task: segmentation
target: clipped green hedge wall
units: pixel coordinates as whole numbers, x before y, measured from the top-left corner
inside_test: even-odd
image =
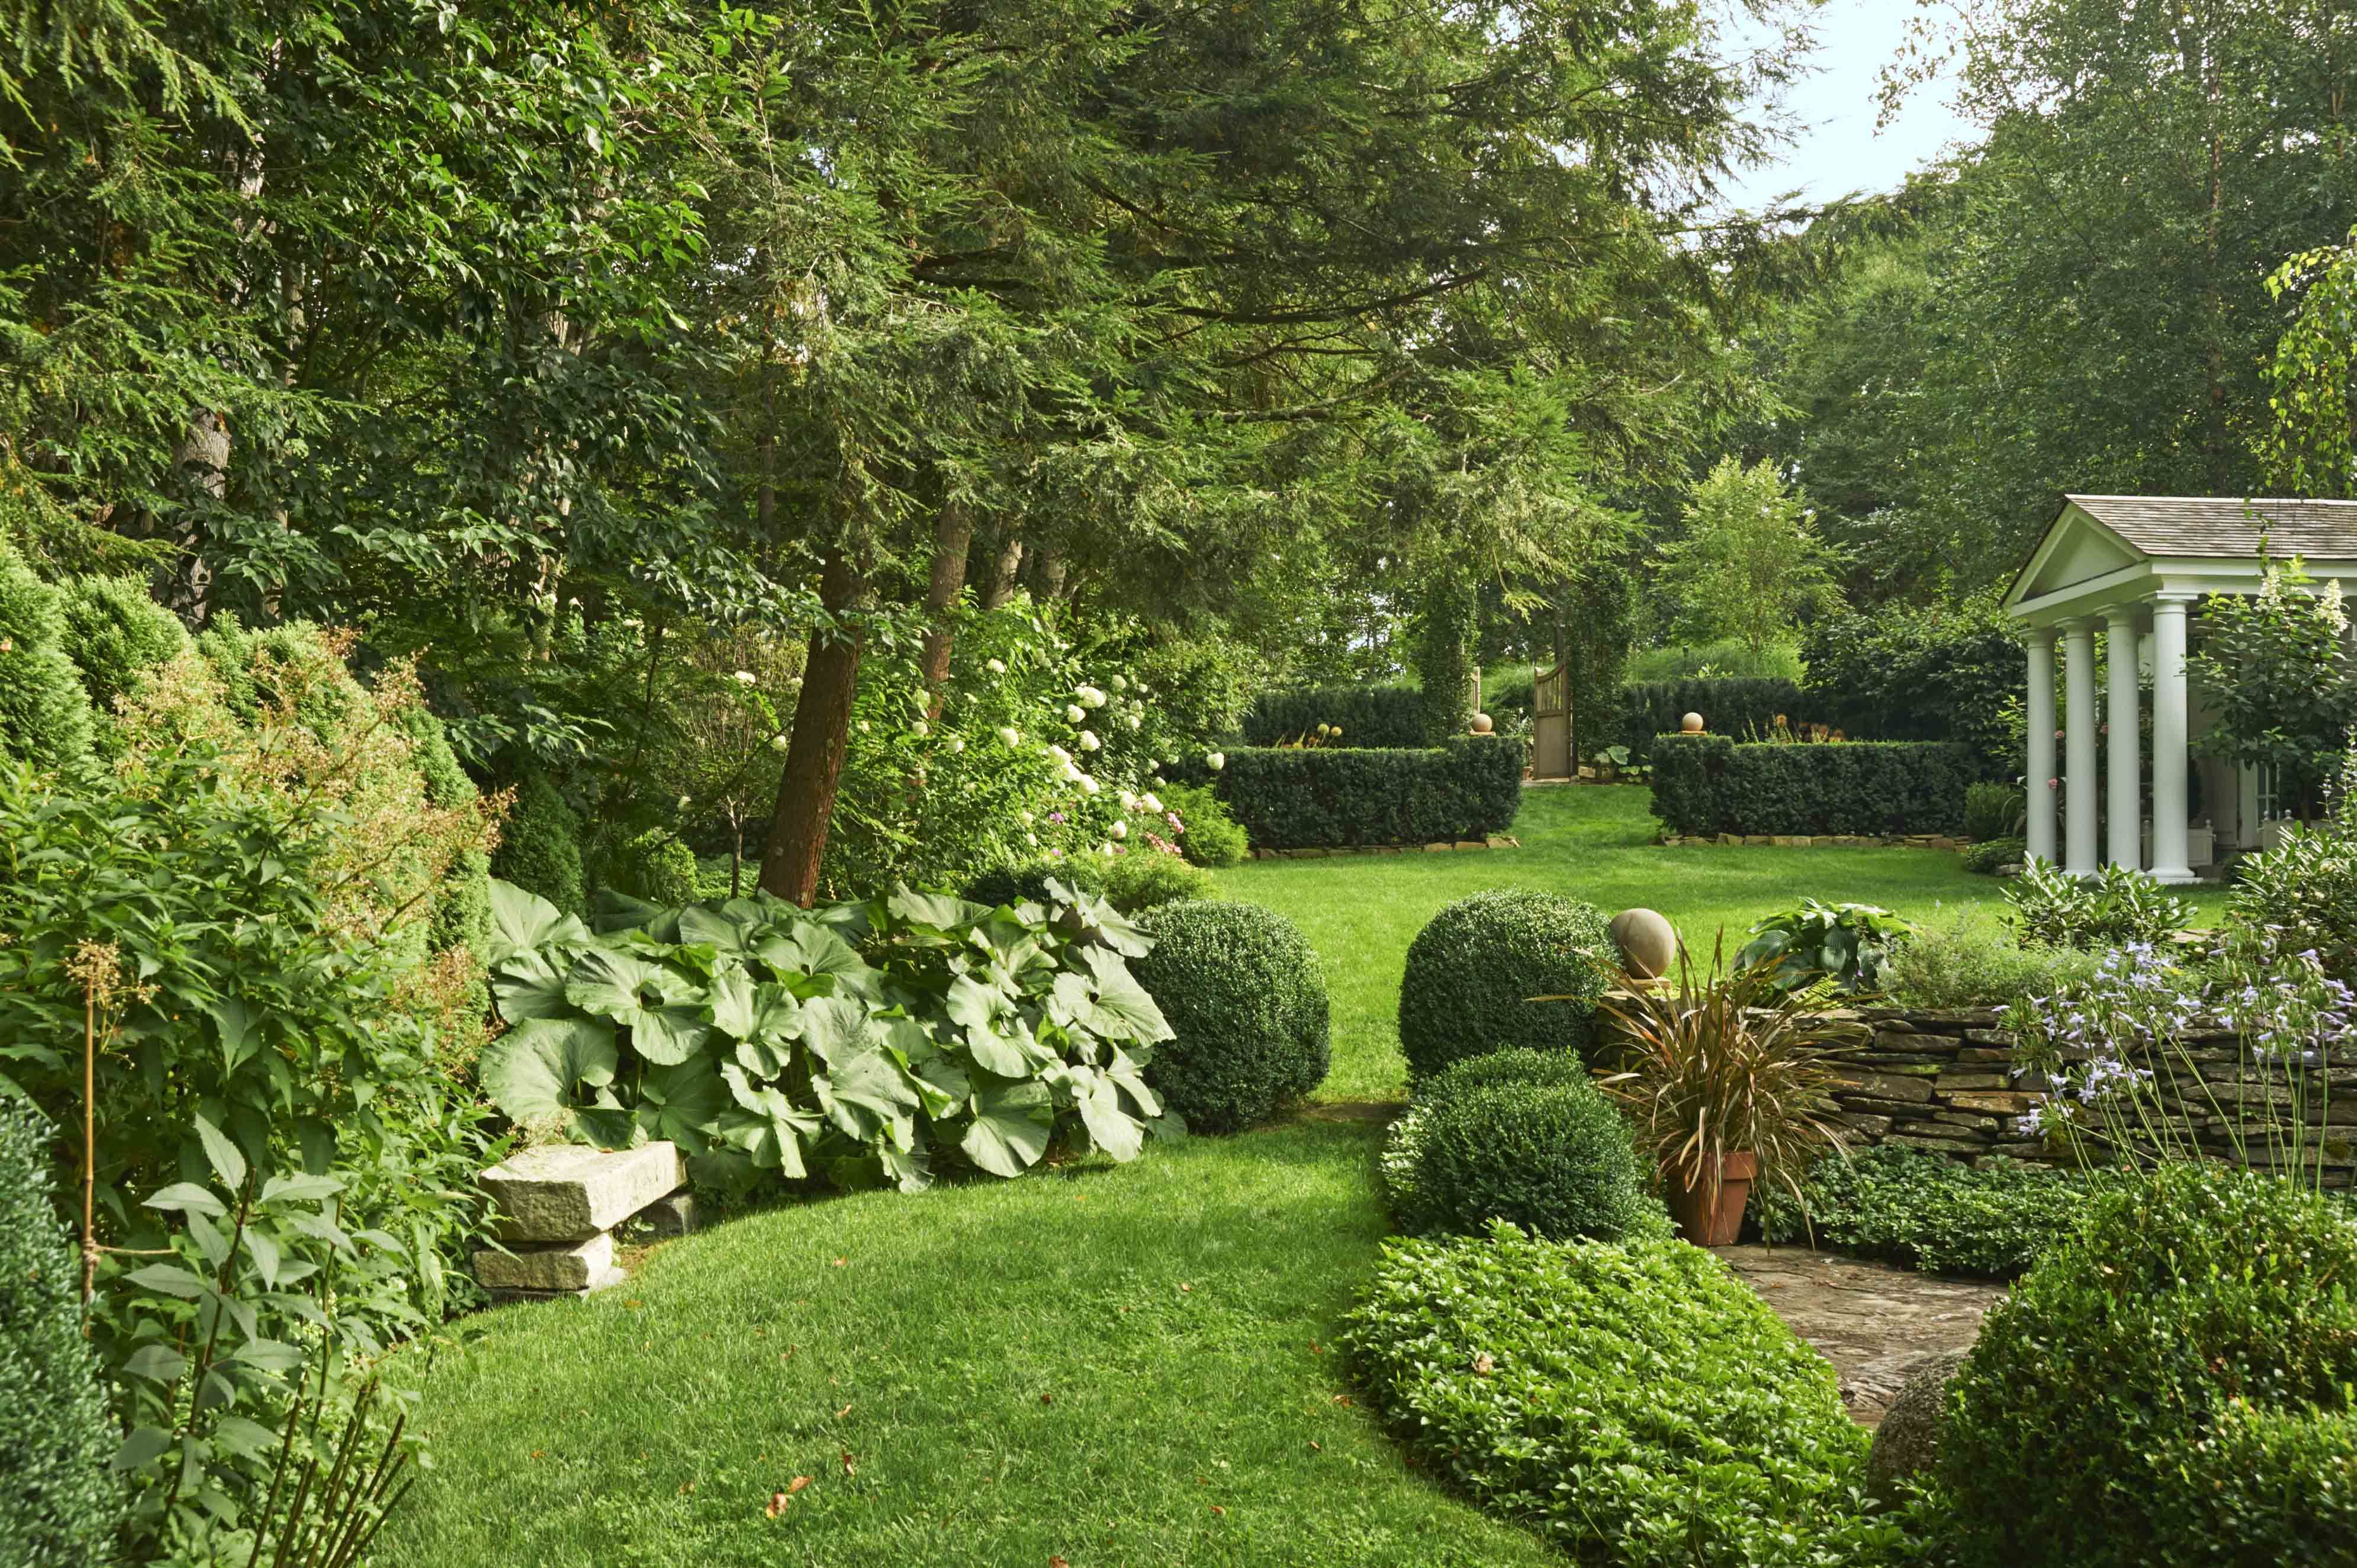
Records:
[[[1420,692],[1412,685],[1264,691],[1242,718],[1241,733],[1247,745],[1265,747],[1300,737],[1321,723],[1342,725],[1345,739],[1355,748],[1422,747],[1425,743]]]
[[[1953,743],[1860,742],[1828,745],[1738,744],[1723,735],[1655,736],[1652,783],[1653,811],[1671,832],[1683,835],[1953,833],[1963,830],[1965,788],[1979,773],[1972,748]]]
[[[1628,746],[1635,762],[1652,761],[1656,736],[1677,732],[1686,712],[1701,713],[1710,734],[1739,741],[1768,734],[1779,714],[1798,725],[1818,716],[1807,710],[1813,706],[1795,682],[1780,679],[1718,678],[1627,683],[1620,689],[1617,736],[1581,736],[1585,753],[1616,743]]]
[[[1467,736],[1436,748],[1243,748],[1228,753],[1219,793],[1255,848],[1305,848],[1424,843],[1480,838],[1507,831],[1519,810],[1524,748],[1504,738]]]

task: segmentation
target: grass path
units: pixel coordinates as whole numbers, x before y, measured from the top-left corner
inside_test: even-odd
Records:
[[[589,1300],[506,1308],[465,1320],[425,1377],[418,1427],[434,1444],[437,1467],[388,1529],[382,1562],[457,1568],[776,1565],[1534,1565],[1557,1561],[1529,1536],[1486,1520],[1408,1471],[1365,1410],[1349,1402],[1326,1340],[1387,1229],[1371,1194],[1372,1126],[1305,1122],[1286,1128],[1151,1149],[1144,1159],[910,1196],[883,1193],[760,1212],[657,1251],[630,1283]],[[798,1474],[814,1477],[773,1521],[764,1506]]]
[[[413,1425],[431,1441],[436,1464],[381,1541],[380,1562],[425,1568],[696,1568],[971,1564],[1023,1568],[1254,1564],[1303,1568],[1560,1563],[1533,1538],[1484,1518],[1409,1471],[1364,1409],[1351,1403],[1326,1341],[1370,1269],[1387,1226],[1372,1193],[1376,1125],[1313,1117],[1236,1138],[1152,1146],[1144,1158],[907,1196],[875,1194],[752,1213],[655,1251],[628,1284],[590,1300],[512,1307],[476,1316],[397,1359],[394,1376],[422,1391]],[[1932,851],[1656,848],[1641,789],[1530,791],[1514,851],[1252,864],[1221,875],[1224,889],[1297,919],[1323,956],[1335,1004],[1335,1069],[1324,1100],[1396,1099],[1405,1080],[1393,1023],[1402,960],[1414,933],[1442,903],[1491,886],[1521,885],[1664,911],[1698,941],[1805,895],[1884,903],[1921,920],[1957,905],[1986,912],[1997,889]],[[765,1506],[798,1475],[813,1477],[772,1520]]]

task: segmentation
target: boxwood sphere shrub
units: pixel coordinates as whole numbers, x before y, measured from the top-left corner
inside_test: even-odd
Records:
[[[1165,904],[1210,897],[1213,889],[1212,880],[1206,872],[1178,855],[1149,849],[1132,850],[1113,859],[1103,869],[1104,897],[1119,912],[1134,915]]]
[[[77,1568],[103,1560],[120,1512],[118,1493],[108,1468],[116,1444],[91,1347],[81,1332],[78,1268],[70,1237],[51,1207],[48,1170],[42,1147],[45,1123],[30,1112],[0,1104],[0,1563],[33,1568]]]
[[[580,820],[552,782],[537,772],[525,775],[516,786],[515,801],[490,864],[491,873],[547,900],[565,913],[581,914],[586,907]]]
[[[1254,1124],[1319,1084],[1329,1069],[1329,1003],[1321,967],[1315,952],[1290,920],[1257,906],[1213,900],[1189,900],[1151,908],[1137,922],[1157,944],[1146,957],[1132,961],[1130,969],[1161,1010],[1176,1036],[1156,1047],[1146,1080],[1191,1131],[1226,1133]]]
[[[1401,1121],[1384,1168],[1400,1227],[1415,1233],[1478,1234],[1500,1220],[1552,1239],[1592,1238],[1606,1240],[1670,1232],[1667,1215],[1652,1195],[1627,1123],[1592,1082],[1584,1078],[1556,1081],[1475,1081],[1435,1093]]]
[[[1614,950],[1606,916],[1587,903],[1547,893],[1499,888],[1445,906],[1415,937],[1407,952],[1399,1006],[1399,1035],[1412,1080],[1419,1081],[1464,1058],[1517,1047],[1586,1056],[1594,1036],[1594,1012],[1612,973]],[[1525,999],[1542,995],[1568,995],[1572,1001],[1533,1003]]]
[[[1429,1467],[1490,1511],[1530,1523],[1579,1563],[1640,1568],[1728,1568],[1887,1561],[1859,1547],[1884,1526],[1859,1517],[1849,1493],[1861,1481],[1869,1438],[1844,1412],[1831,1365],[1792,1333],[1755,1293],[1709,1253],[1675,1240],[1549,1242],[1501,1224],[1487,1237],[1447,1241],[1410,1240],[1389,1244],[1366,1295],[1346,1317],[1340,1341],[1355,1378]]]
[[[1989,1316],[1955,1385],[1940,1458],[1966,1563],[2015,1568],[2127,1568],[2139,1564],[2348,1563],[2357,1549],[2357,1224],[2338,1206],[2273,1176],[2186,1163],[2111,1189],[2093,1202],[2080,1242],[2051,1251]],[[2251,1461],[2233,1487],[2191,1483],[2220,1471],[2222,1449]],[[2269,1473],[2289,1484],[2258,1484]]]
[[[1461,1059],[1423,1083],[1416,1097],[1420,1103],[1432,1103],[1480,1088],[1504,1083],[1556,1086],[1571,1083],[1592,1086],[1594,1081],[1585,1062],[1579,1057],[1523,1047],[1514,1047]]]

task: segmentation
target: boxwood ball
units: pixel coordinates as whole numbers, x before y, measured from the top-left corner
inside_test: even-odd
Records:
[[[1586,1055],[1593,1038],[1596,1006],[1620,965],[1606,918],[1594,906],[1557,895],[1524,889],[1497,889],[1444,906],[1412,942],[1406,959],[1398,1013],[1400,1040],[1412,1080],[1420,1082],[1459,1060],[1515,1047]],[[1568,998],[1538,1003],[1537,996]]]

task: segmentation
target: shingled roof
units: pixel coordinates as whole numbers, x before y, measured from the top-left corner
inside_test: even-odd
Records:
[[[2272,556],[2357,559],[2357,501],[2276,499],[2072,495],[2065,498],[2147,555],[2188,558],[2247,558],[2257,554],[2263,535]]]

